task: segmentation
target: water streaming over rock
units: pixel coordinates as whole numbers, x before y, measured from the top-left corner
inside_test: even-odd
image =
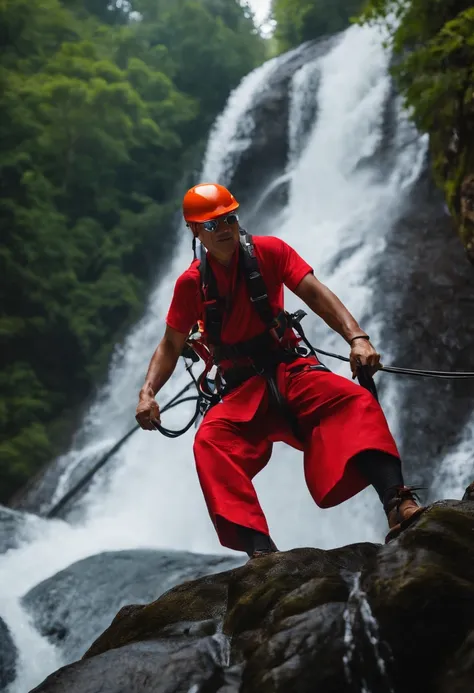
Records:
[[[353,27],[336,39],[300,48],[268,63],[249,75],[232,95],[211,135],[200,179],[235,185],[235,194],[242,202],[242,222],[252,233],[271,232],[289,242],[314,267],[316,275],[338,294],[379,346],[389,363],[393,349],[386,337],[384,309],[379,299],[377,267],[383,264],[389,238],[426,163],[426,139],[418,136],[401,110],[388,75],[389,56],[376,29]],[[11,550],[0,559],[0,613],[13,635],[20,654],[20,676],[11,693],[22,693],[58,665],[58,652],[33,629],[19,600],[29,589],[75,562],[104,551],[145,548],[185,550],[206,553],[229,553],[217,543],[197,481],[192,456],[193,430],[176,441],[141,431],[134,435],[98,476],[69,514],[69,523],[59,520],[46,523],[18,549]],[[61,458],[51,473],[55,489],[46,506],[57,500],[97,459],[134,425],[134,412],[137,396],[149,359],[163,332],[163,323],[176,278],[192,259],[189,232],[183,227],[177,230],[176,250],[167,275],[160,278],[150,297],[145,315],[114,356],[107,383],[89,411],[69,453]],[[378,501],[370,489],[338,508],[322,511],[315,507],[304,484],[301,454],[280,444],[274,447],[273,459],[255,482],[275,540],[281,549],[307,545],[329,548],[357,541],[381,541],[385,527]],[[267,159],[262,160],[261,186],[248,183],[259,179],[258,160],[251,157],[270,146],[264,135],[276,125],[262,118],[269,113],[284,119],[285,141],[273,142],[281,164],[270,171]],[[310,339],[326,349],[345,352],[345,343],[314,316],[307,316],[304,327]],[[381,381],[382,402],[392,429],[397,435],[399,383],[389,379]],[[182,363],[158,399],[163,403],[186,382],[187,377]],[[170,411],[164,417],[165,426],[178,429],[192,412],[192,405]],[[348,366],[330,362],[330,368],[349,378]],[[295,297],[287,293],[287,308],[300,307]],[[274,109],[276,91],[282,108]]]

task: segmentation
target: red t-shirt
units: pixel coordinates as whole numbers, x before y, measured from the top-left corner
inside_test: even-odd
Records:
[[[226,268],[208,253],[207,259],[216,278],[219,295],[231,299],[231,309],[224,314],[221,336],[222,343],[232,344],[249,339],[263,332],[265,327],[250,300],[244,276],[238,270],[239,247],[237,247],[230,265]],[[266,286],[270,304],[276,316],[284,307],[284,285],[293,291],[307,274],[313,271],[310,265],[303,260],[294,249],[277,237],[265,236],[255,236],[253,240],[261,274]],[[199,261],[195,259],[188,269],[180,275],[176,283],[172,300],[166,320],[167,325],[179,332],[187,334],[197,321],[203,319],[203,311],[199,267]]]

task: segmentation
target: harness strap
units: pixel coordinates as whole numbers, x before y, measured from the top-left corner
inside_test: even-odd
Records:
[[[230,345],[226,344],[220,344],[214,348],[214,357],[217,362],[224,360],[233,360],[239,358],[252,358],[259,362],[264,362],[269,360],[269,352],[280,351],[284,350],[276,348],[277,343],[269,331],[266,331],[248,340]],[[274,329],[278,340],[283,336],[289,324],[286,312],[282,311],[277,317],[273,319],[276,326]]]
[[[241,355],[250,356],[249,349],[244,346],[247,342],[240,343],[240,347],[246,354],[237,354],[236,349],[229,349],[227,345],[222,345],[221,334],[225,310],[229,308],[226,304],[226,300],[219,295],[217,281],[204,252],[201,254],[199,267],[204,310],[204,321],[209,343],[215,348],[215,361],[218,362],[225,358],[224,351],[232,352],[231,359]],[[244,275],[251,302],[268,331],[273,329],[277,330],[276,336],[281,338],[287,326],[282,331],[279,329],[283,314],[274,316],[268,297],[267,289],[259,267],[252,236],[242,229],[240,230],[239,269]],[[223,351],[216,350],[217,346]]]
[[[277,327],[277,323],[268,298],[267,289],[261,273],[255,253],[255,248],[252,236],[243,230],[241,230],[240,243],[240,256],[243,260],[244,274],[250,298],[251,301],[258,313],[260,318],[267,328]]]
[[[209,343],[213,345],[217,345],[221,343],[221,333],[224,311],[224,299],[219,296],[216,278],[207,260],[206,253],[202,251],[201,255],[199,268],[201,279],[201,290],[203,298],[205,328],[209,339]]]
[[[300,354],[295,350],[286,350],[279,345],[279,341],[291,323],[291,318],[283,310],[277,317],[273,313],[266,287],[255,252],[252,236],[240,228],[239,265],[239,272],[243,273],[251,302],[266,328],[264,332],[251,339],[232,345],[222,344],[221,334],[225,311],[229,309],[225,299],[219,295],[217,281],[204,251],[201,255],[199,267],[204,310],[204,324],[209,344],[212,350],[214,363],[218,365],[223,360],[233,360],[244,357],[252,361],[251,365],[244,367],[235,366],[223,374],[226,384],[220,395],[235,388],[254,375],[260,374],[266,378],[269,395],[290,423],[294,433],[298,438],[298,430],[296,418],[289,408],[277,385],[275,375],[277,363],[293,361]],[[204,381],[209,367],[199,380],[200,391],[211,400],[220,396],[204,391]]]

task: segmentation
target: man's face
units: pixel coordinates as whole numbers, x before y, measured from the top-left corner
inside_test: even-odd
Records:
[[[197,236],[201,242],[212,255],[223,258],[231,257],[239,241],[239,226],[237,214],[234,212],[212,220],[211,226],[215,226],[215,230],[210,230],[206,229],[206,224],[199,223],[194,225]]]

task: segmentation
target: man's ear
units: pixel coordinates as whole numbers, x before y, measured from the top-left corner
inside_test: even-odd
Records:
[[[191,222],[186,225],[189,227],[193,234],[194,238],[197,238],[199,234],[199,224],[195,222]]]

